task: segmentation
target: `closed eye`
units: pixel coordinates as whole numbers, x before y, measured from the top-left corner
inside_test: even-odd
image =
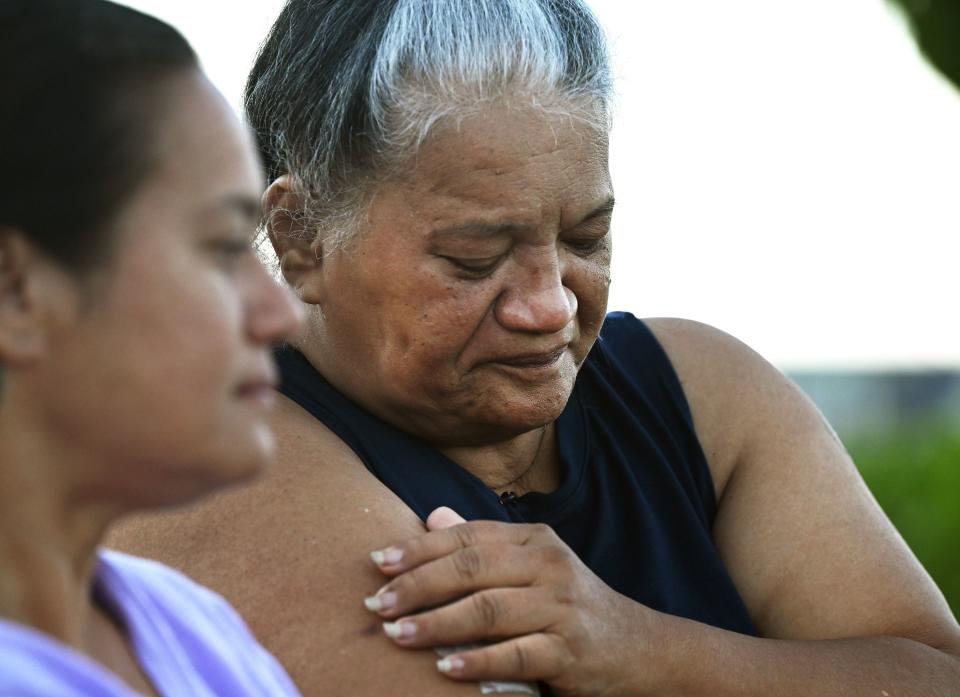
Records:
[[[576,254],[583,256],[588,256],[606,248],[608,238],[608,234],[598,236],[568,238],[562,241],[568,248]]]
[[[603,245],[605,238],[590,238],[592,239],[574,240],[570,240],[564,241],[568,248],[579,254],[589,254],[595,252]]]
[[[437,255],[452,265],[457,272],[467,278],[476,279],[486,278],[494,272],[499,265],[503,257],[502,256],[480,259],[467,259],[441,255]]]
[[[227,270],[231,270],[238,265],[240,261],[248,255],[253,254],[253,248],[249,239],[238,237],[229,237],[211,240],[206,244],[207,248],[221,266]]]

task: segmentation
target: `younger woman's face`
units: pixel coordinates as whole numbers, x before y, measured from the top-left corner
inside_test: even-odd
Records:
[[[243,479],[257,472],[270,455],[274,443],[266,419],[276,375],[268,347],[298,331],[301,317],[286,290],[280,288],[260,264],[251,248],[259,207],[261,172],[248,137],[221,96],[200,74],[193,72],[174,78],[163,88],[166,99],[155,135],[156,165],[116,219],[114,251],[102,270],[83,283],[75,319],[65,323],[50,347],[49,359],[37,385],[47,420],[75,453],[88,456],[101,471],[86,484],[141,505],[185,500],[227,482]]]

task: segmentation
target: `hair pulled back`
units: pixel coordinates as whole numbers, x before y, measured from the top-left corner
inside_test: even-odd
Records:
[[[605,37],[596,19],[582,0],[288,0],[264,43],[250,75],[245,92],[245,108],[270,180],[284,174],[292,175],[304,209],[292,213],[308,218],[304,227],[341,242],[347,238],[372,184],[396,173],[439,122],[471,115],[497,101],[513,101],[596,121],[606,129],[611,82]]]
[[[198,65],[193,50],[177,31],[155,18],[105,0],[1,0],[0,9],[0,232],[13,227],[26,235],[32,243],[68,268],[79,271],[99,261],[110,239],[109,224],[133,190],[142,182],[156,156],[150,140],[160,100],[156,98],[157,83],[170,75]]]

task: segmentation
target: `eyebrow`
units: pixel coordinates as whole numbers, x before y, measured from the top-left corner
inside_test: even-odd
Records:
[[[499,223],[491,223],[480,220],[476,220],[432,231],[430,237],[434,239],[444,239],[463,236],[470,237],[491,237],[529,226],[522,223],[511,222]]]
[[[430,233],[430,237],[434,239],[443,239],[460,236],[475,237],[490,237],[529,227],[529,223],[517,222],[506,222],[492,223],[481,220],[474,220],[457,225],[435,230]],[[578,225],[600,216],[612,213],[615,205],[615,199],[611,196],[577,222]]]
[[[581,223],[603,215],[610,214],[613,212],[615,205],[615,198],[610,195],[605,201],[581,219]]]

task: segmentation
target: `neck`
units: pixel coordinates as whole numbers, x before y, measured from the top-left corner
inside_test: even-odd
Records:
[[[560,470],[555,438],[555,424],[551,423],[544,426],[522,434],[504,442],[481,446],[439,448],[445,455],[478,478],[499,495],[509,490],[519,496],[532,491],[551,492],[559,486]]]
[[[556,490],[560,481],[560,468],[555,439],[555,426],[553,422],[499,442],[477,446],[436,446],[438,450],[460,466],[470,472],[497,493],[511,491],[518,496],[531,491],[548,492]],[[313,318],[307,322],[307,329],[296,346],[313,367],[335,388],[383,420],[404,431],[417,435],[431,443],[429,436],[410,427],[416,420],[403,424],[357,399],[349,387],[338,380],[336,376],[347,373],[331,363],[329,357],[338,353],[328,347],[322,324],[317,320],[318,306],[313,306]],[[430,413],[429,424],[434,428],[438,420],[436,413]]]
[[[97,546],[113,515],[105,506],[83,501],[67,483],[67,473],[84,471],[84,463],[67,452],[53,452],[57,448],[22,422],[16,423],[13,409],[1,409],[0,414],[0,617],[30,626],[80,650],[85,649],[93,608],[90,590]]]

